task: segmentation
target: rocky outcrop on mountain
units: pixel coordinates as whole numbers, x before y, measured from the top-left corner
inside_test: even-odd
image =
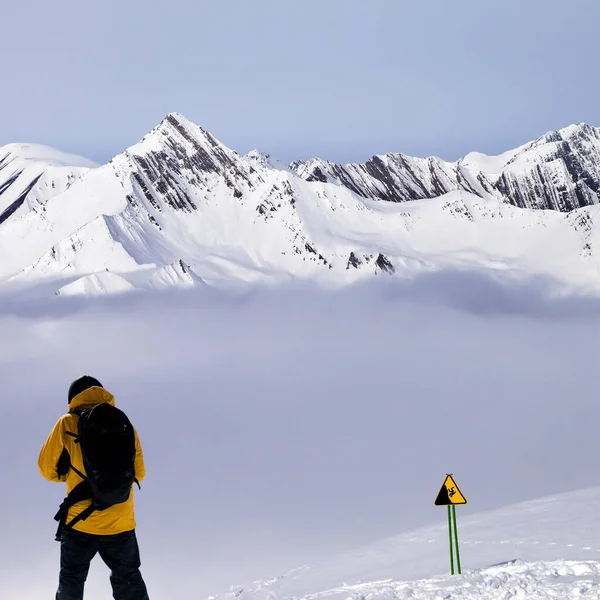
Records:
[[[290,168],[307,181],[331,182],[348,188],[363,197],[398,202],[437,197],[452,191],[465,191],[484,198],[492,197],[521,208],[554,210],[565,212],[600,202],[600,129],[584,124],[550,133],[516,150],[491,159],[482,155],[472,154],[454,163],[450,163],[435,157],[414,158],[399,154],[376,156],[364,163],[342,165],[318,159],[294,163]]]
[[[494,189],[512,204],[522,208],[536,208],[557,210],[564,212],[599,203],[600,195],[600,129],[585,124],[545,135],[510,160],[499,177],[493,183]]]
[[[238,154],[222,145],[211,134],[177,114],[170,114],[149,134],[139,143],[111,161],[117,176],[128,178],[131,190],[127,200],[135,207],[139,201],[148,208],[161,212],[161,206],[188,213],[195,211],[202,197],[213,192],[219,185],[224,184],[235,198],[241,198],[245,192],[252,191],[261,180],[254,169],[243,161]]]

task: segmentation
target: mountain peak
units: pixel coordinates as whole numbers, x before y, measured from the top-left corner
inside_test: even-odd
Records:
[[[581,123],[573,124],[557,130],[551,130],[529,144],[529,147],[534,147],[549,143],[568,141],[582,137],[592,137],[600,139],[600,129],[592,126],[582,121]]]
[[[167,146],[172,149],[176,148],[177,159],[180,160],[183,154],[190,155],[196,153],[202,153],[215,151],[229,155],[237,154],[220,142],[209,132],[177,112],[170,112],[162,120],[137,143],[127,148],[123,154],[115,157],[111,162],[119,162],[122,157],[133,156],[143,156],[149,154],[164,153]]]
[[[177,120],[181,122],[187,122],[192,123],[192,121],[188,119],[182,114],[176,111],[172,111],[167,114],[163,120],[163,121],[169,119],[173,119]]]
[[[159,126],[159,127],[173,127],[179,130],[184,130],[190,134],[196,136],[211,138],[215,140],[211,133],[187,118],[178,112],[171,112],[164,117]]]
[[[257,165],[263,168],[288,171],[291,169],[268,153],[264,153],[256,149],[253,149],[245,155],[245,158],[250,161],[253,165]]]

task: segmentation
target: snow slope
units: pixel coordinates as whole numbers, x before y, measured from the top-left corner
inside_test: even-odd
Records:
[[[216,599],[281,600],[290,598],[312,600],[317,598],[348,599],[421,599],[462,598],[476,599],[539,598],[600,598],[600,523],[597,517],[600,509],[600,487],[515,505],[508,508],[462,518],[457,509],[463,576],[450,577],[449,569],[447,522],[387,539],[362,549],[339,556],[321,565],[303,567],[280,577],[243,586],[235,586]],[[445,516],[445,509],[440,509],[440,517]]]
[[[82,157],[64,153],[49,147],[36,144],[10,144],[0,148],[0,224],[12,216],[22,214],[38,205],[42,205],[50,198],[63,192],[90,168],[96,168],[97,164]]]
[[[411,582],[400,582],[392,579],[353,585],[345,585],[322,592],[305,596],[305,600],[320,598],[371,600],[388,598],[392,600],[432,600],[453,599],[478,600],[505,600],[513,598],[520,598],[529,600],[583,598],[600,598],[600,563],[593,561],[560,561],[527,563],[520,561],[512,561],[508,563],[466,573],[461,577],[443,576]]]
[[[76,296],[80,295],[97,296],[122,293],[134,290],[132,285],[122,277],[114,273],[106,272],[86,276],[62,287],[56,293],[57,295],[68,296]]]
[[[558,289],[600,291],[600,258],[597,252],[598,186],[600,179],[600,130],[584,125],[564,129],[495,158],[473,153],[453,165],[436,159],[414,159],[400,155],[377,156],[364,165],[341,166],[316,160],[285,167],[273,158],[254,151],[242,157],[181,115],[173,112],[135,146],[96,169],[86,161],[34,146],[5,147],[0,153],[0,212],[0,286],[34,286],[55,280],[55,290],[79,290],[83,293],[99,289],[98,278],[89,277],[110,271],[120,277],[119,284],[102,284],[103,291],[187,287],[202,282],[219,287],[241,283],[309,279],[336,286],[379,275],[409,277],[419,272],[448,268],[490,270],[512,277],[546,276],[556,280]]]

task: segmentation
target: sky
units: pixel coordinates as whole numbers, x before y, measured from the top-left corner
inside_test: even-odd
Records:
[[[547,299],[534,282],[506,287],[481,275],[447,272],[394,283],[327,293],[308,286],[262,289],[236,295],[214,291],[161,295],[133,295],[101,301],[79,300],[38,304],[22,300],[0,306],[0,371],[3,432],[0,438],[0,471],[6,484],[0,499],[3,520],[0,550],[4,587],[32,600],[44,598],[56,587],[59,545],[54,541],[54,514],[65,493],[62,485],[45,482],[36,470],[38,452],[53,425],[66,409],[68,384],[83,373],[98,377],[138,429],[146,460],[147,477],[135,498],[144,572],[152,597],[203,598],[234,585],[279,575],[302,564],[317,563],[336,553],[445,519],[445,512],[432,504],[447,473],[452,472],[469,502],[460,515],[472,514],[522,501],[594,485],[598,482],[597,326],[600,310],[598,299]],[[108,572],[99,560],[94,562],[86,598],[98,600],[109,596]]]
[[[420,156],[435,155],[452,161],[473,150],[494,154],[513,148],[545,133],[580,121],[600,126],[599,83],[597,75],[597,24],[600,20],[600,4],[595,0],[421,0],[344,0],[289,2],[278,0],[171,1],[139,0],[85,4],[71,0],[52,3],[30,0],[3,6],[2,54],[0,105],[0,145],[12,142],[38,142],[104,162],[139,140],[169,112],[179,111],[240,153],[256,147],[285,161],[318,156],[341,162],[365,160],[372,155],[393,151]]]

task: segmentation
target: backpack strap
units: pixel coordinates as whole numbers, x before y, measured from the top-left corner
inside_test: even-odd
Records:
[[[72,469],[78,476],[82,478],[82,480],[87,481],[87,477],[80,471],[72,465],[70,465],[70,469]]]
[[[96,510],[94,505],[90,503],[90,505],[75,517],[68,523],[66,523],[66,518],[62,521],[59,522],[59,525],[57,530],[55,539],[60,542],[62,538],[63,533],[67,530],[71,529],[79,522],[85,520]]]
[[[77,408],[79,409],[73,409],[69,410],[69,414],[73,414],[79,416],[77,417],[81,417],[82,412],[87,409]],[[65,434],[75,438],[75,443],[80,443],[79,435],[76,433],[69,431],[65,431]]]
[[[68,513],[71,507],[80,502],[85,500],[92,499],[92,495],[91,488],[88,481],[84,480],[74,488],[61,504],[54,518],[59,523],[56,535],[56,540],[60,541],[63,530],[71,528],[78,522],[87,518],[96,508],[92,504],[73,519],[67,524]]]

